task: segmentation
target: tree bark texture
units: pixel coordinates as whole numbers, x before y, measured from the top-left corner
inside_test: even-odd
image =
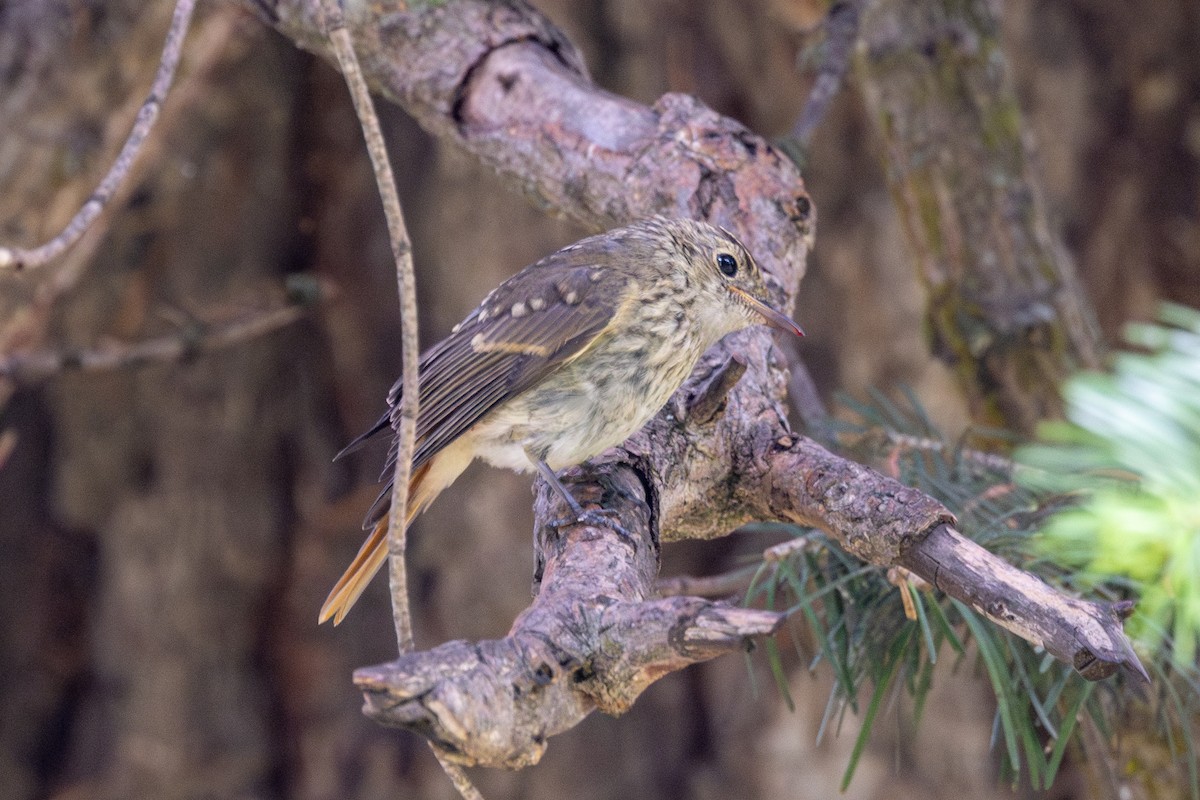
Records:
[[[999,27],[988,2],[914,2],[874,3],[863,21],[860,71],[864,92],[884,143],[885,173],[928,298],[927,321],[933,352],[954,370],[976,420],[1031,434],[1038,420],[1061,414],[1060,384],[1075,369],[1100,366],[1102,349],[1097,326],[1071,261],[1051,236],[1018,105],[999,38]]]

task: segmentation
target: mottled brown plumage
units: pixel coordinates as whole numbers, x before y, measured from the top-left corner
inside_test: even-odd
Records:
[[[800,334],[794,323],[769,305],[761,273],[746,249],[728,232],[698,221],[654,218],[588,238],[544,258],[501,284],[446,338],[425,352],[420,362],[421,390],[407,524],[476,458],[521,472],[538,468],[577,511],[579,507],[554,476],[553,470],[575,464],[625,440],[658,411],[689,374],[704,351],[726,334],[759,322]],[[386,558],[387,504],[391,490],[389,483],[367,516],[372,533],[321,609],[320,620],[340,621]],[[388,396],[390,411],[343,452],[348,452],[376,433],[397,424],[402,386],[398,381]]]

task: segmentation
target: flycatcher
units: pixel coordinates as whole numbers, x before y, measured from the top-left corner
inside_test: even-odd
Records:
[[[501,284],[443,340],[421,355],[420,398],[406,525],[477,458],[520,472],[537,469],[582,519],[583,511],[555,476],[555,470],[579,463],[623,441],[640,429],[684,382],[703,353],[726,334],[760,323],[803,336],[797,324],[769,304],[762,274],[747,249],[727,231],[697,221],[656,217],[579,241],[531,265]],[[340,622],[385,560],[390,481],[368,513],[366,525],[372,532],[323,605],[318,620]],[[389,409],[374,426],[341,452],[348,453],[382,430],[398,425],[402,385],[398,381],[387,397]],[[394,446],[386,472],[390,475],[395,456]]]

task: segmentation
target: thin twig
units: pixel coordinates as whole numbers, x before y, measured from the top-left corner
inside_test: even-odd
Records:
[[[31,249],[0,247],[0,269],[18,270],[45,265],[74,245],[100,215],[128,174],[156,120],[171,83],[182,52],[182,44],[187,32],[195,5],[195,0],[178,0],[167,35],[160,64],[148,96],[138,113],[135,123],[121,151],[96,190],[61,232],[43,245]]]
[[[129,174],[113,193],[108,206],[123,207],[137,180],[137,176],[155,162],[163,149],[164,130],[170,130],[173,123],[209,96],[208,88],[213,69],[218,65],[230,39],[239,12],[231,10],[207,15],[204,25],[192,34],[189,46],[189,70],[172,88],[172,102],[162,108],[153,136],[147,137],[137,160],[132,164]],[[113,214],[102,215],[83,233],[50,274],[40,281],[29,304],[16,312],[0,326],[0,355],[43,339],[55,304],[78,284],[106,235]],[[4,407],[15,388],[12,381],[0,379],[0,410]]]
[[[822,45],[823,52],[816,79],[791,135],[802,147],[807,148],[813,133],[824,118],[832,101],[837,94],[848,66],[858,32],[862,0],[843,0],[832,5],[824,22],[825,40]]]
[[[963,462],[970,464],[978,468],[1004,475],[1011,475],[1015,468],[1014,461],[1001,455],[963,447],[957,447],[952,449],[952,454]],[[885,430],[887,441],[895,446],[893,452],[928,452],[942,454],[950,449],[946,442],[934,438],[917,436],[890,430]]]
[[[350,91],[363,131],[386,216],[391,247],[395,258],[401,311],[402,383],[397,453],[388,521],[389,582],[398,647],[402,655],[413,650],[412,622],[408,604],[406,572],[406,524],[410,470],[414,447],[419,394],[416,287],[410,244],[399,198],[378,119],[337,0],[322,0],[326,31]],[[467,800],[484,800],[460,766],[450,763],[431,743],[431,750],[461,796]]]
[[[660,578],[655,582],[655,589],[660,596],[694,596],[710,598],[722,598],[741,594],[747,589],[759,567],[758,563],[713,576],[703,576],[699,577],[686,575]]]
[[[793,557],[795,554],[807,551],[811,552],[820,550],[821,546],[818,541],[809,536],[800,536],[769,547],[764,550],[762,560],[766,564],[778,564]]]
[[[281,307],[261,311],[221,325],[192,324],[173,334],[135,343],[110,345],[96,349],[77,351],[52,351],[46,350],[17,353],[0,358],[0,379],[9,379],[17,385],[36,384],[67,371],[97,372],[154,362],[182,361],[197,355],[233,346],[264,335],[286,326],[299,319],[317,303],[329,298],[332,288],[319,285],[313,295],[298,298]]]
[[[394,618],[399,649],[402,654],[412,649],[412,625],[408,608],[404,559],[406,550],[405,525],[412,454],[414,446],[419,387],[415,286],[410,244],[382,133],[369,91],[359,65],[338,0],[322,0],[327,33],[350,91],[363,131],[385,212],[392,251],[395,258],[401,309],[402,369],[403,386],[397,435],[399,439],[390,509],[388,542],[390,583]]]
[[[171,103],[164,106],[157,123],[154,136],[147,138],[138,158],[126,179],[114,193],[108,205],[123,206],[130,194],[139,172],[143,172],[162,155],[164,132],[199,103],[211,97],[211,77],[233,34],[234,21],[239,15],[235,9],[209,14],[204,24],[193,33],[189,46],[189,71],[173,86]],[[38,284],[30,304],[0,326],[0,353],[12,351],[15,343],[26,343],[44,338],[44,331],[56,302],[74,288],[82,277],[106,234],[112,215],[99,218],[79,239],[53,272]],[[0,385],[0,401],[4,389]]]

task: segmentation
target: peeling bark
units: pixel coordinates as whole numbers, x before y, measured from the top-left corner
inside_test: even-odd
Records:
[[[1090,602],[1062,594],[1032,575],[1002,561],[946,525],[940,525],[919,546],[909,550],[896,562],[926,579],[936,588],[972,606],[994,622],[1033,644],[1042,646],[1057,658],[1071,664],[1087,680],[1101,680],[1124,668],[1145,680],[1149,680],[1122,631],[1121,622],[1133,608],[1129,600],[1111,604]]]

